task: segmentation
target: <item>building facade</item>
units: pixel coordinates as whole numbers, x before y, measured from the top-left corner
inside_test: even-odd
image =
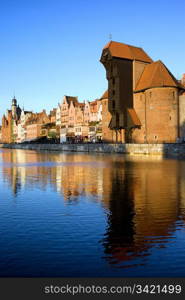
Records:
[[[106,75],[108,82],[108,108],[111,115],[111,120],[108,127],[115,132],[116,138],[116,142],[137,143],[165,143],[178,142],[184,139],[181,128],[185,122],[184,117],[181,112],[184,110],[184,103],[182,96],[185,89],[181,83],[177,81],[164,64],[160,61],[153,62],[143,49],[136,47],[116,42],[110,41],[104,48],[100,59],[106,70]]]
[[[2,136],[1,138],[3,143],[15,143],[17,139],[18,130],[17,129],[18,123],[20,119],[21,114],[21,110],[19,106],[18,104],[17,106],[17,101],[14,96],[14,99],[13,97],[12,102],[11,109],[7,111],[6,115],[3,115],[2,120],[2,130],[1,134]]]
[[[26,132],[26,141],[32,141],[42,137],[47,137],[48,133],[47,129],[46,124],[50,124],[50,120],[48,116],[47,115],[45,110],[41,111],[43,112],[37,113],[32,113],[30,117],[28,119],[25,124]]]

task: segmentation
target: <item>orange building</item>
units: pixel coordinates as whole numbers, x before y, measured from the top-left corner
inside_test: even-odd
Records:
[[[102,52],[101,61],[106,70],[106,75],[108,82],[108,108],[112,118],[108,127],[116,133],[116,141],[140,143],[164,143],[177,142],[181,141],[185,138],[182,134],[181,128],[185,122],[185,116],[180,112],[184,111],[185,101],[181,98],[185,88],[175,78],[167,68],[161,61],[153,62],[151,58],[147,55],[143,49],[136,47],[112,41],[104,47]]]
[[[184,73],[181,80],[182,85],[185,87],[185,73]]]
[[[106,91],[102,96],[100,99],[101,99],[102,103],[102,141],[105,142],[113,142],[114,140],[114,131],[110,129],[109,125],[112,117],[111,118],[111,114],[108,109],[108,91]]]
[[[47,115],[45,110],[41,111],[43,112],[38,113],[34,113],[30,116],[26,122],[25,126],[26,128],[26,140],[29,141],[34,140],[38,138],[43,136],[47,136],[47,129],[43,128],[44,125],[50,123],[50,119],[49,118]]]
[[[61,142],[65,142],[71,139],[74,139],[74,114],[73,107],[71,107],[70,112],[70,117],[69,114],[69,110],[71,101],[74,107],[76,102],[78,102],[78,97],[68,96],[65,95],[61,104],[61,121],[60,136],[60,140]],[[69,124],[69,120],[70,122],[70,127]]]
[[[90,121],[90,102],[86,100],[85,102],[84,111],[84,124],[88,126]]]
[[[50,122],[56,124],[56,110],[58,109],[54,108],[52,109],[54,110],[51,110],[48,116],[50,120]]]

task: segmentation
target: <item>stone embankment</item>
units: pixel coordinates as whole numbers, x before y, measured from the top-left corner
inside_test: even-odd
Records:
[[[0,148],[19,149],[29,150],[46,151],[59,151],[78,152],[101,153],[115,153],[131,154],[135,154],[168,155],[176,155],[185,156],[185,144],[172,143],[170,144],[111,144],[101,143],[99,144],[0,144]]]

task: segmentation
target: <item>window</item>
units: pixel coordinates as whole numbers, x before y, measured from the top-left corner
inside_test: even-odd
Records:
[[[115,100],[112,100],[112,108],[115,109]]]
[[[95,127],[89,127],[89,131],[92,132],[96,131],[95,130]]]
[[[76,131],[77,132],[81,132],[81,128],[76,128],[75,132]]]

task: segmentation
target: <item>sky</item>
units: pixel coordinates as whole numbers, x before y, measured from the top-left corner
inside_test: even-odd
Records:
[[[185,71],[185,23],[184,18],[185,0],[158,0],[154,1],[144,0],[67,0],[0,0],[0,118],[11,105],[11,99],[15,96],[20,106],[36,112],[46,109],[47,112],[58,105],[64,95],[78,96],[79,101],[99,99],[107,88],[107,82],[104,66],[99,62],[103,46],[110,40],[110,33],[113,40],[143,48],[154,61],[160,59],[174,75],[179,80]]]

